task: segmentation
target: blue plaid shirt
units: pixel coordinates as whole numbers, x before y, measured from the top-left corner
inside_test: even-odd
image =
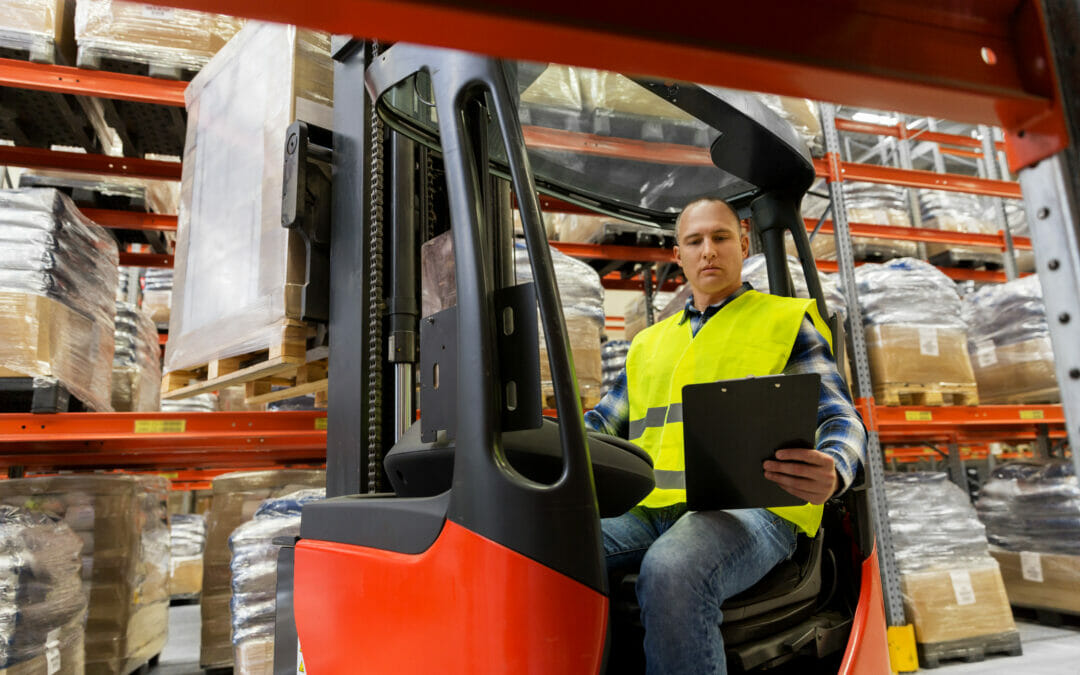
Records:
[[[866,438],[865,428],[837,368],[828,344],[807,316],[803,321],[783,374],[819,373],[821,377],[821,393],[818,407],[816,445],[819,451],[829,454],[833,459],[842,484],[838,494],[848,489],[865,454]],[[592,430],[624,438],[628,438],[629,424],[629,402],[625,367],[613,387],[592,410],[585,414],[585,426]],[[690,320],[692,335],[696,335],[704,324],[727,304],[752,287],[745,282],[742,287],[726,299],[701,311],[694,306],[692,295],[688,298],[680,325]]]

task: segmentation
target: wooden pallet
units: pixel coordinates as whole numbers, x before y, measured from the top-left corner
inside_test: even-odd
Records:
[[[997,271],[1003,268],[1002,253],[948,249],[928,256],[928,261],[932,264],[939,266],[969,269],[984,269],[990,271]]]
[[[1013,614],[1016,619],[1032,621],[1047,626],[1068,628],[1080,631],[1080,613],[1073,613],[1056,609],[1048,609],[1013,605]]]
[[[137,666],[131,670],[127,671],[128,675],[148,675],[155,670],[159,663],[160,659],[160,652],[149,659],[149,660]]]
[[[999,403],[1019,405],[1044,404],[1059,404],[1061,400],[1059,388],[1054,387],[1035,391],[1013,394],[1005,397],[1000,400],[989,400],[983,402],[988,404]]]
[[[326,389],[326,347],[319,347],[309,351],[306,346],[308,327],[300,322],[288,320],[282,330],[280,341],[265,349],[212,361],[207,364],[184,370],[170,372],[163,375],[161,389],[163,400],[181,399],[239,384],[249,385],[247,390],[250,403],[261,403]],[[273,386],[284,386],[288,389],[272,391]],[[321,372],[323,382],[317,385]]]
[[[976,385],[961,385],[914,383],[888,383],[874,387],[875,402],[880,405],[891,406],[907,405],[922,406],[965,405],[978,405],[979,399]]]
[[[35,378],[27,377],[0,377],[0,412],[47,414],[69,412],[82,412],[88,410],[87,406],[58,381],[47,383],[40,380],[35,386]]]
[[[926,668],[936,668],[948,661],[976,662],[985,660],[989,656],[997,654],[1019,657],[1022,653],[1019,631],[1014,630],[1002,633],[939,643],[917,644],[917,652],[920,665]]]

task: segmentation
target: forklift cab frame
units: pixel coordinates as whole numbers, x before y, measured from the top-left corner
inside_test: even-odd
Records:
[[[613,214],[662,225],[674,223],[675,210],[611,201],[584,186],[558,181],[552,157],[528,156],[517,107],[521,93],[543,70],[466,53],[399,43],[374,57],[366,72],[367,87],[381,119],[397,133],[442,154],[454,251],[458,305],[449,324],[456,374],[448,423],[432,432],[454,440],[451,489],[421,496],[373,494],[341,496],[304,507],[300,540],[280,555],[278,639],[288,646],[292,612],[307,668],[316,673],[352,672],[359,662],[370,672],[605,672],[609,644],[609,591],[602,553],[593,446],[584,429],[567,334],[536,189]],[[789,127],[748,95],[697,86],[640,80],[636,83],[717,132],[708,148],[712,167],[701,167],[699,178],[716,181],[703,192],[730,201],[760,235],[773,293],[792,295],[783,232],[794,236],[808,287],[824,317],[828,316],[798,206],[814,178],[810,158]],[[833,573],[844,568],[859,578],[847,623],[852,629],[838,667],[844,672],[884,672],[888,664],[881,593],[865,491],[850,491],[827,528],[834,533]],[[543,483],[523,474],[515,463],[513,435],[539,426],[538,414],[521,415],[508,394],[511,383],[527,394],[538,387],[538,375],[513,369],[506,314],[523,316],[537,305],[549,355],[559,425],[549,426],[549,439],[558,439],[555,480]],[[520,210],[536,291],[507,300],[504,291],[514,287],[510,223],[491,227],[487,174],[509,177]],[[771,666],[799,654],[816,635],[811,629],[806,638],[749,666]],[[276,646],[275,673],[295,672],[295,654]],[[641,474],[643,459],[625,474]]]

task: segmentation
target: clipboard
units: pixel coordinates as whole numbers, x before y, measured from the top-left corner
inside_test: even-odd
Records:
[[[710,510],[798,506],[806,503],[764,477],[762,462],[773,458],[776,450],[786,448],[814,448],[821,381],[820,374],[809,373],[794,375],[775,375],[688,385],[683,388],[683,409],[685,476],[688,509],[701,511]]]

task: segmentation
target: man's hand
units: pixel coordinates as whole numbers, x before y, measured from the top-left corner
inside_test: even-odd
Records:
[[[786,491],[795,496],[816,505],[823,504],[836,492],[839,482],[833,459],[830,455],[813,449],[782,449],[775,452],[776,460],[768,460],[763,463],[766,478],[776,483]]]

